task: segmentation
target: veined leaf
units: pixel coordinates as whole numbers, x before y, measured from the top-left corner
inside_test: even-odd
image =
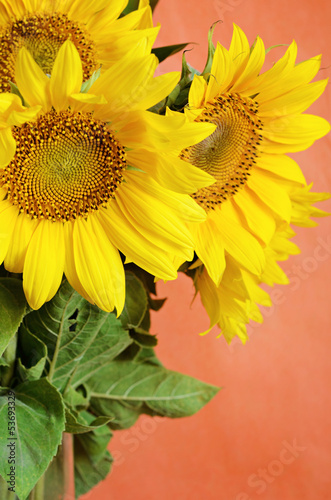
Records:
[[[12,338],[16,333],[26,311],[27,304],[23,290],[21,281],[14,278],[0,278],[0,356],[1,356]]]
[[[61,440],[65,425],[64,407],[61,396],[54,386],[45,379],[26,382],[16,387],[14,392],[2,391],[0,398],[0,445],[2,451],[0,455],[0,473],[4,479],[10,471],[10,465],[7,459],[15,457],[15,491],[20,500],[25,500],[39,479],[43,475],[56,452]],[[14,422],[15,426],[9,426],[9,422]]]
[[[73,388],[78,386],[95,371],[115,357],[133,341],[117,319],[114,314],[105,312],[87,302],[64,281],[53,300],[47,303],[39,310],[29,314],[26,318],[25,327],[48,346],[50,363],[48,369],[48,377],[60,391],[64,391],[69,382]]]
[[[115,419],[109,425],[115,428],[123,428],[133,424],[139,413],[155,414],[175,418],[192,415],[200,409],[218,392],[218,388],[187,376],[150,363],[137,363],[130,361],[115,361],[97,372],[87,383],[90,389],[90,404],[95,413],[101,415],[114,415]]]

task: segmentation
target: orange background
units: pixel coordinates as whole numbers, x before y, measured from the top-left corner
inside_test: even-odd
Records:
[[[177,281],[158,285],[159,295],[169,297],[163,309],[153,316],[153,330],[159,337],[158,354],[165,366],[222,387],[222,391],[196,416],[179,420],[154,420],[143,415],[134,428],[116,433],[109,447],[116,460],[109,478],[82,498],[93,500],[331,500],[330,422],[331,404],[329,387],[331,377],[330,344],[331,218],[321,219],[318,228],[298,229],[295,240],[302,250],[302,254],[291,258],[283,266],[291,279],[291,285],[275,287],[271,293],[275,306],[264,311],[264,325],[250,327],[250,339],[245,346],[235,340],[230,347],[212,331],[207,337],[199,337],[198,332],[206,328],[208,319],[198,300],[191,306],[193,291],[191,281],[182,275]],[[299,61],[323,52],[321,78],[329,76],[331,71],[331,3],[327,0],[276,0],[160,0],[154,19],[163,23],[157,45],[194,41],[199,42],[188,55],[188,61],[202,71],[206,56],[207,32],[211,24],[220,18],[224,22],[216,27],[214,39],[228,47],[232,32],[232,23],[236,22],[246,33],[251,43],[258,33],[267,47],[281,43],[289,44],[294,37],[299,47]],[[331,191],[330,135],[306,151],[295,155],[309,182],[314,181],[315,191]],[[310,111],[330,119],[330,85]],[[180,69],[180,57],[174,57],[160,67],[164,71]],[[284,47],[271,52],[268,60],[273,63],[284,51]],[[321,208],[331,211],[331,202],[325,202]]]

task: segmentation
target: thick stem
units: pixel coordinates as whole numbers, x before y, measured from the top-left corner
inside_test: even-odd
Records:
[[[75,495],[74,472],[74,464],[73,441],[73,435],[69,433],[64,433],[62,443],[63,460],[64,482],[65,487],[64,489],[65,493],[63,499],[64,500],[75,500]]]
[[[30,494],[29,499],[30,500],[44,500],[45,477],[45,475],[44,474],[39,480],[34,488]]]

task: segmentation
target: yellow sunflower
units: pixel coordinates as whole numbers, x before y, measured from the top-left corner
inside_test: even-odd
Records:
[[[193,258],[193,242],[186,221],[203,221],[206,214],[187,193],[210,184],[213,180],[208,174],[184,163],[172,161],[186,145],[201,141],[215,129],[215,125],[192,123],[181,113],[169,117],[156,115],[146,110],[169,94],[178,80],[178,74],[166,74],[153,79],[157,58],[149,52],[148,43],[142,41],[96,80],[87,93],[80,93],[83,73],[80,57],[73,43],[68,40],[61,47],[54,63],[51,78],[47,77],[34,60],[27,49],[22,48],[17,56],[15,78],[25,106],[17,94],[0,93],[0,225],[1,229],[0,260],[10,272],[23,273],[23,285],[28,302],[34,310],[53,297],[59,286],[64,272],[71,285],[84,297],[104,310],[121,312],[125,298],[123,266],[119,251],[142,268],[164,279],[174,279],[177,273],[171,257],[176,255],[185,260]],[[154,179],[162,177],[163,187]],[[148,165],[149,173],[143,171],[144,164]],[[183,166],[180,176],[175,174]]]
[[[300,252],[298,247],[288,239],[295,234],[288,226],[276,232],[269,245],[265,249],[265,274],[261,279],[237,265],[231,257],[226,257],[226,268],[220,285],[216,286],[208,274],[205,267],[201,266],[196,272],[195,281],[196,290],[200,293],[202,302],[210,319],[210,326],[202,335],[208,333],[216,324],[221,330],[218,337],[224,336],[228,344],[237,335],[244,344],[248,338],[246,327],[250,321],[263,323],[263,317],[258,306],[270,307],[272,303],[269,294],[258,285],[267,281],[271,286],[275,283],[288,284],[287,277],[278,265],[276,260],[282,260]],[[279,254],[279,247],[283,249]]]
[[[290,255],[296,255],[300,253],[300,249],[290,240],[296,234],[288,223],[282,223],[276,230],[270,242],[264,249],[265,264],[263,272],[259,277],[240,267],[230,256],[226,256],[226,268],[220,284],[216,286],[203,265],[198,265],[194,278],[195,290],[200,294],[202,302],[210,319],[210,326],[202,335],[207,333],[217,324],[221,331],[218,337],[223,335],[229,344],[236,335],[245,343],[248,338],[246,326],[251,321],[262,323],[263,317],[258,306],[268,307],[272,305],[270,295],[259,285],[264,284],[272,287],[276,284],[288,285],[289,280],[286,274],[279,265],[279,261],[286,261]],[[298,186],[291,186],[292,209],[291,223],[300,226],[307,227],[317,225],[310,217],[322,217],[330,215],[310,204],[330,198],[329,193],[309,193],[310,186]]]
[[[127,4],[128,0],[98,0],[92,3],[87,0],[0,0],[0,92],[10,92],[10,82],[15,82],[15,61],[20,48],[25,47],[45,73],[50,74],[58,51],[65,40],[70,39],[78,51],[83,65],[83,77],[84,81],[90,78],[101,65],[104,70],[112,63],[121,59],[129,47],[136,43],[143,37],[147,37],[152,46],[159,28],[153,28],[150,8],[148,0],[141,0],[137,10],[119,19],[121,13]]]
[[[196,252],[216,286],[220,285],[229,258],[237,267],[260,277],[265,266],[265,247],[269,245],[278,226],[291,221],[295,203],[295,188],[305,186],[305,180],[296,162],[285,154],[306,149],[317,139],[327,134],[330,129],[329,123],[321,117],[302,113],[322,94],[328,80],[309,83],[316,74],[320,66],[320,57],[315,57],[299,64],[295,63],[297,51],[295,41],[291,44],[283,57],[269,70],[261,74],[265,56],[263,41],[258,37],[251,49],[244,33],[235,25],[229,51],[218,43],[215,51],[210,73],[194,77],[190,90],[185,113],[191,120],[216,124],[216,130],[210,137],[182,151],[181,158],[213,176],[215,181],[212,185],[198,190],[192,197],[207,212],[207,221],[192,229],[195,238]]]

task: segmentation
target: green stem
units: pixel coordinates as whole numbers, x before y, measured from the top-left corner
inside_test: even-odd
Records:
[[[44,496],[45,476],[44,474],[39,480],[34,488],[30,494],[29,499],[30,500],[44,500]]]
[[[16,494],[9,491],[8,490],[8,485],[6,481],[4,479],[0,478],[0,496],[1,500],[18,500],[18,497],[15,495]]]

